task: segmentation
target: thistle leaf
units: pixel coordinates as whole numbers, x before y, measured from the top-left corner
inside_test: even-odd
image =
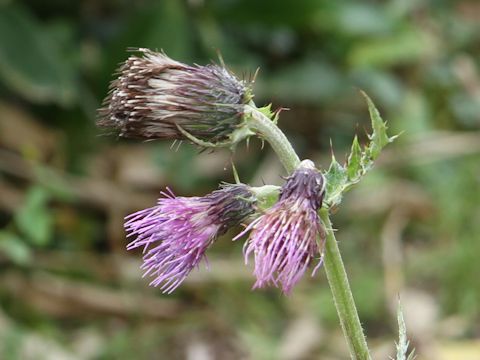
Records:
[[[325,199],[326,206],[331,207],[339,204],[342,198],[342,194],[355,184],[359,182],[364,175],[373,167],[374,162],[378,157],[385,146],[394,140],[397,136],[388,137],[386,122],[381,118],[380,114],[372,101],[365,92],[360,91],[366,100],[371,120],[372,133],[368,135],[369,142],[363,149],[359,143],[357,136],[353,140],[350,154],[348,155],[346,165],[339,164],[333,156],[332,161],[329,168],[325,174],[327,182],[327,187]]]
[[[400,302],[399,303],[397,313],[397,318],[399,329],[399,340],[397,344],[396,342],[396,347],[397,351],[396,360],[414,360],[416,357],[414,353],[416,349],[413,349],[408,355],[409,342],[407,338],[406,327],[404,319]]]
[[[378,157],[380,153],[384,146],[393,141],[396,137],[389,138],[387,134],[387,129],[386,122],[384,122],[374,104],[370,98],[365,92],[361,91],[361,93],[367,101],[368,108],[370,115],[372,127],[372,133],[369,137],[370,143],[366,151],[366,155],[373,161]]]
[[[352,144],[351,151],[350,155],[348,156],[347,165],[347,169],[348,179],[354,182],[361,172],[362,168],[362,150],[358,141],[357,135],[355,136]]]
[[[326,181],[326,189],[325,202],[330,206],[341,203],[342,194],[348,185],[349,183],[349,177],[347,173],[347,169],[339,163],[337,162],[336,158],[332,154],[332,160],[329,168],[325,175]]]

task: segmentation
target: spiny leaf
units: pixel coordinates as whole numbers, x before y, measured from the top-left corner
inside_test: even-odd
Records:
[[[372,127],[372,134],[369,135],[370,144],[366,150],[366,153],[371,161],[375,160],[379,155],[384,146],[393,141],[396,137],[389,138],[387,134],[387,128],[386,124],[381,117],[379,112],[370,98],[365,92],[361,91],[361,93],[367,101],[368,108],[370,115]]]
[[[341,203],[342,194],[349,182],[348,176],[346,168],[336,161],[335,157],[332,154],[332,160],[329,168],[325,175],[326,181],[326,188],[325,203],[331,206]]]
[[[334,156],[328,170],[325,175],[327,183],[327,189],[325,199],[325,204],[331,207],[340,203],[344,192],[360,181],[363,176],[373,167],[374,161],[380,154],[382,150],[386,145],[394,140],[396,136],[389,137],[387,133],[387,127],[372,101],[362,90],[361,93],[366,99],[371,119],[372,133],[368,135],[369,143],[362,149],[356,136],[353,141],[350,153],[344,166],[338,163]]]
[[[348,180],[352,181],[356,180],[361,172],[362,168],[362,150],[358,141],[357,135],[355,136],[352,144],[351,151],[350,155],[348,157],[347,164],[347,168]]]

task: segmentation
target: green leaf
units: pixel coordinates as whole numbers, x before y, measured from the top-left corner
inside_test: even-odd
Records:
[[[39,23],[28,11],[17,4],[0,5],[0,77],[8,87],[32,101],[43,103],[52,101],[65,105],[72,104],[76,87],[75,82],[75,71],[72,61],[68,61],[60,50],[60,45],[56,38],[49,33],[46,27]]]
[[[386,145],[394,140],[397,136],[388,137],[386,122],[384,122],[372,101],[362,90],[361,93],[366,99],[371,120],[372,132],[368,137],[369,143],[362,149],[356,136],[353,141],[350,154],[348,156],[346,164],[343,166],[336,161],[335,157],[332,157],[332,161],[328,170],[325,175],[327,183],[325,202],[329,207],[337,205],[341,202],[342,194],[360,181],[363,176],[373,167],[374,161],[380,154],[382,150]]]
[[[342,194],[346,187],[348,183],[348,176],[346,168],[337,162],[334,156],[332,156],[332,161],[328,170],[325,175],[326,181],[326,188],[325,203],[331,206],[337,204],[341,203]]]
[[[12,262],[22,265],[28,263],[31,257],[31,250],[23,240],[15,234],[7,231],[0,231],[0,252],[4,254],[4,256],[8,257]]]
[[[15,221],[20,231],[34,244],[40,246],[44,246],[48,244],[53,232],[53,216],[50,209],[48,207],[48,202],[50,198],[50,193],[42,187],[33,187],[27,194],[25,202],[22,208],[18,212],[15,217]]]
[[[369,137],[370,143],[369,147],[367,149],[366,153],[372,161],[376,159],[385,145],[394,140],[394,138],[390,139],[387,134],[387,129],[386,124],[381,117],[377,109],[372,101],[369,97],[365,92],[361,91],[361,93],[367,101],[368,108],[370,115],[372,127],[372,133]]]
[[[352,145],[351,152],[348,158],[347,163],[347,171],[349,181],[354,181],[358,177],[361,172],[362,166],[362,150],[358,141],[358,137],[355,135]]]

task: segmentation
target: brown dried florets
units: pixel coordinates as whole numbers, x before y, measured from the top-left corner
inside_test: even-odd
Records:
[[[139,49],[143,56],[130,56],[118,70],[119,77],[111,82],[109,94],[104,102],[104,106],[99,112],[98,125],[119,130],[119,136],[141,139],[186,139],[185,132],[202,141],[214,143],[226,141],[242,122],[243,105],[250,100],[250,91],[244,81],[240,81],[224,67],[213,64],[205,66],[190,66],[173,60],[164,54],[145,49]]]

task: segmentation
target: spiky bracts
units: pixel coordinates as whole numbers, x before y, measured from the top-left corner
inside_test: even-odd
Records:
[[[176,289],[185,279],[192,270],[204,259],[207,248],[216,240],[218,236],[223,234],[231,227],[237,225],[254,212],[255,196],[245,184],[228,184],[203,197],[177,197],[169,190],[162,192],[162,196],[155,207],[145,209],[127,216],[125,226],[128,235],[136,238],[127,246],[128,250],[140,247],[144,248],[143,264],[144,276],[152,276],[151,286],[160,286],[163,292],[170,293]]]
[[[281,287],[284,293],[289,294],[292,289],[315,259],[320,259],[313,272],[320,266],[324,234],[324,230],[317,212],[322,205],[325,188],[324,178],[311,161],[306,160],[301,163],[299,168],[288,178],[281,190],[278,202],[261,216],[255,220],[240,234],[236,238],[251,230],[249,240],[245,245],[245,258],[247,262],[250,255],[254,254],[255,264],[254,274],[257,279],[253,288],[259,288],[271,285]]]
[[[247,83],[239,80],[224,67],[213,64],[205,66],[194,65],[190,66],[173,60],[164,54],[145,49],[139,49],[143,56],[130,56],[118,70],[119,77],[111,82],[109,95],[104,101],[104,107],[100,109],[98,122],[100,126],[116,129],[120,136],[141,139],[169,139],[190,140],[194,138],[201,142],[207,142],[213,144],[232,141],[232,133],[237,130],[242,122],[242,106],[250,100],[250,92]]]

